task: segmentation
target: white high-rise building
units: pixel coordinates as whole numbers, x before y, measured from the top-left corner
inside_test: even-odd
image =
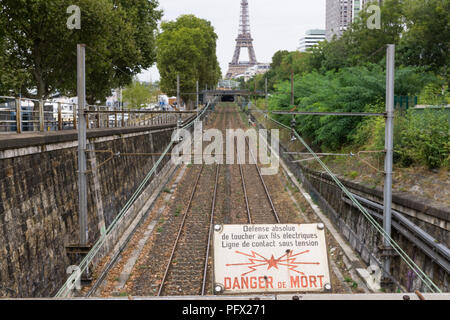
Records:
[[[326,40],[331,41],[334,36],[340,37],[347,28],[352,21],[353,7],[353,0],[326,0]]]
[[[299,48],[298,46],[298,51],[302,52],[306,52],[307,50],[308,49],[313,47],[319,43],[320,42],[325,40],[326,36],[326,32],[325,30],[315,29],[310,29],[312,30],[307,30],[305,36],[300,39]]]
[[[372,2],[380,4],[383,2],[380,0],[326,0],[326,38],[329,42],[335,35],[339,38],[348,27],[358,16],[361,10],[363,10],[368,4]]]
[[[363,10],[364,6],[370,1],[366,0],[353,0],[353,4],[352,21],[354,21],[358,16],[360,11]]]

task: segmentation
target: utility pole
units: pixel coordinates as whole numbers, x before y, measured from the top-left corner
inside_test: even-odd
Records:
[[[268,108],[268,81],[266,76],[265,81],[265,97],[266,111]]]
[[[178,110],[182,110],[180,108],[180,77],[178,73],[177,76],[177,106]]]
[[[80,237],[80,245],[83,246],[87,245],[88,236],[87,217],[87,189],[86,172],[87,168],[86,159],[86,151],[87,147],[86,136],[86,131],[87,123],[85,115],[85,103],[86,99],[85,78],[85,44],[77,44],[77,83],[78,105],[79,122],[78,127],[78,179],[79,201],[79,215]]]
[[[257,105],[257,94],[256,96],[257,84],[256,77],[255,75],[254,82],[254,99],[255,109]]]
[[[122,90],[122,89],[120,86],[119,97],[119,107],[122,112],[121,114],[122,116],[121,120],[122,124],[122,125],[120,126],[125,127],[125,122],[124,115],[125,115],[123,111],[124,111],[123,108]]]
[[[391,212],[392,206],[392,188],[393,154],[393,143],[394,121],[394,87],[395,65],[395,44],[390,44],[387,48],[386,86],[386,110],[385,143],[385,172],[384,195],[384,205],[383,228],[387,235],[391,236],[391,228],[392,216]],[[384,248],[383,253],[385,258],[384,263],[384,268],[386,272],[390,272],[390,256],[392,252],[392,247],[389,239],[385,237],[384,240]]]
[[[291,71],[291,106],[294,106],[295,105],[294,92],[294,73],[295,72]]]
[[[196,104],[197,116],[199,112],[199,82],[197,79],[196,84]]]

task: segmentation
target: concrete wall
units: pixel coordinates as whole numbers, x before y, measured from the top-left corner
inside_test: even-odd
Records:
[[[0,139],[0,296],[19,297],[42,297],[54,295],[66,279],[66,268],[76,262],[67,255],[66,246],[78,243],[79,236],[78,213],[77,166],[77,136],[75,132],[61,132],[52,134],[39,134],[23,135]],[[170,141],[173,127],[162,126],[149,128],[124,128],[104,130],[93,130],[88,133],[89,144],[88,163],[88,170],[93,166],[101,166],[98,170],[88,174],[89,242],[93,244],[98,238],[102,229],[109,225],[159,157],[155,156],[117,156],[103,164],[110,157],[110,153],[92,151],[111,150],[115,153],[155,153],[162,152]],[[170,161],[168,156],[164,162]]]

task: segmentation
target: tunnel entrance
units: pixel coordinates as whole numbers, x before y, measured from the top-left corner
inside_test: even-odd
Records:
[[[221,102],[235,102],[235,98],[234,95],[223,95],[221,98]]]

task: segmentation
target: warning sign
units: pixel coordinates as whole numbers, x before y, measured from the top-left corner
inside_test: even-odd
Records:
[[[288,292],[317,292],[331,289],[325,236],[323,224],[287,224],[285,225],[224,225],[215,227],[214,238],[214,252],[215,290],[219,293],[251,293]]]

